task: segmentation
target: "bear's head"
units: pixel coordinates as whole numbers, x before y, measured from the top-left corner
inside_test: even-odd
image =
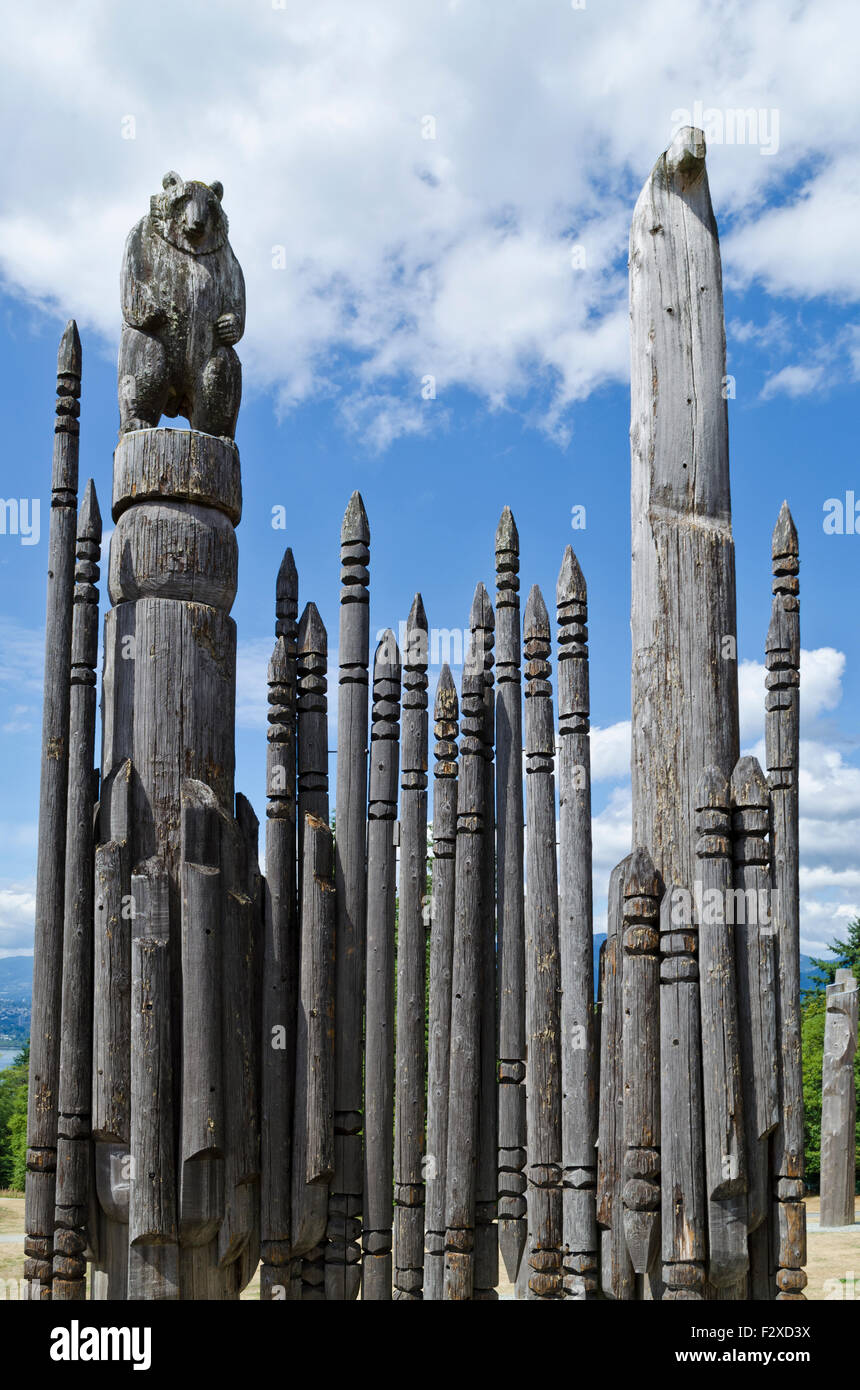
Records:
[[[215,252],[227,242],[228,222],[221,205],[223,186],[218,182],[209,185],[196,181],[184,181],[174,172],[168,172],[163,179],[163,192],[151,198],[151,217],[160,235],[179,250],[197,256]]]

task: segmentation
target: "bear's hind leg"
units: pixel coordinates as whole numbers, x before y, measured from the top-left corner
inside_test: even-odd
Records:
[[[237,355],[231,347],[225,345],[217,348],[204,366],[200,376],[192,405],[190,421],[191,427],[202,432],[233,439],[241,398],[241,366]]]
[[[168,385],[168,370],[167,355],[163,344],[155,337],[124,324],[122,330],[118,367],[118,393],[120,408],[120,433],[157,426],[165,407]]]

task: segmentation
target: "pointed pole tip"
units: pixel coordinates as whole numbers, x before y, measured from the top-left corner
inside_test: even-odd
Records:
[[[407,630],[418,629],[426,632],[428,628],[428,624],[425,610],[423,602],[422,596],[419,591],[414,597],[407,621]]]
[[[75,319],[69,319],[61,338],[58,351],[57,376],[81,376],[82,356],[81,341]]]
[[[550,634],[549,616],[543,596],[539,586],[534,584],[529,593],[525,608],[524,623],[524,630],[526,637],[533,636],[549,639]]]
[[[344,515],[341,532],[341,544],[346,544],[360,542],[368,545],[370,538],[370,528],[364,503],[360,493],[356,490],[352,494],[347,505]]]
[[[505,505],[498,524],[495,541],[495,551],[508,551],[519,552],[519,535],[514,516],[509,506]]]
[[[556,592],[557,604],[561,605],[576,600],[585,602],[587,598],[587,586],[580,565],[572,547],[569,543],[565,549],[558,578]]]

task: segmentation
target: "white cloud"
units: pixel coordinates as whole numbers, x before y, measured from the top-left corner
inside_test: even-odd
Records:
[[[709,159],[717,216],[737,219],[723,246],[727,277],[791,294],[860,294],[855,243],[860,167],[856,135],[860,105],[851,35],[857,21],[851,0],[820,0],[787,13],[781,0],[691,0],[679,25],[676,0],[636,0],[579,11],[559,0],[501,6],[486,0],[436,6],[426,24],[401,0],[320,0],[313,6],[238,6],[231,0],[157,0],[134,11],[96,0],[82,9],[47,0],[41,11],[50,46],[26,9],[10,12],[3,27],[5,123],[16,132],[5,161],[0,268],[12,291],[115,342],[119,322],[117,276],[125,233],[143,213],[166,168],[224,183],[233,241],[248,282],[248,332],[241,349],[247,390],[271,389],[281,412],[316,394],[338,400],[342,421],[380,449],[403,434],[444,425],[444,410],[424,411],[418,383],[428,373],[437,377],[440,404],[456,384],[474,390],[490,408],[519,407],[537,381],[539,401],[529,400],[527,419],[564,443],[570,433],[570,403],[627,374],[626,249],[631,206],[681,107],[753,108],[779,114],[779,152],[766,158],[757,144],[712,144]],[[776,195],[800,170],[807,182],[786,207]],[[194,54],[193,81],[165,54],[165,33],[171,54]],[[585,248],[585,268],[570,266],[573,244]],[[62,181],[55,176],[58,140],[66,151]],[[284,247],[285,270],[272,268],[275,247]],[[435,139],[422,139],[427,115],[435,121]]]
[[[590,742],[592,781],[629,778],[630,770],[631,736],[632,721],[626,720],[603,728],[596,726],[592,727]]]
[[[801,649],[800,670],[800,712],[802,729],[817,719],[821,713],[835,709],[842,699],[842,682],[846,661],[846,654],[829,646],[809,650]],[[740,738],[743,745],[763,736],[765,722],[766,668],[765,664],[747,659],[740,661],[738,675]]]
[[[820,365],[788,365],[768,377],[760,393],[761,399],[768,400],[780,394],[795,398],[811,394],[819,389],[825,376],[825,368]]]
[[[12,884],[5,887],[0,887],[0,949],[4,955],[32,950],[35,914],[35,895],[32,885]]]

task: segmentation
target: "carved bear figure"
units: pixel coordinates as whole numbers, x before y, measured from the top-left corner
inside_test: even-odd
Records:
[[[233,439],[241,396],[241,366],[233,345],[243,336],[245,312],[245,292],[243,274],[228,242],[228,222],[221,206],[222,185],[183,180],[172,171],[163,178],[163,193],[152,197],[150,212],[132,230],[126,243],[121,280],[123,322],[118,369],[120,433],[157,426],[162,415],[186,417],[193,429]]]

